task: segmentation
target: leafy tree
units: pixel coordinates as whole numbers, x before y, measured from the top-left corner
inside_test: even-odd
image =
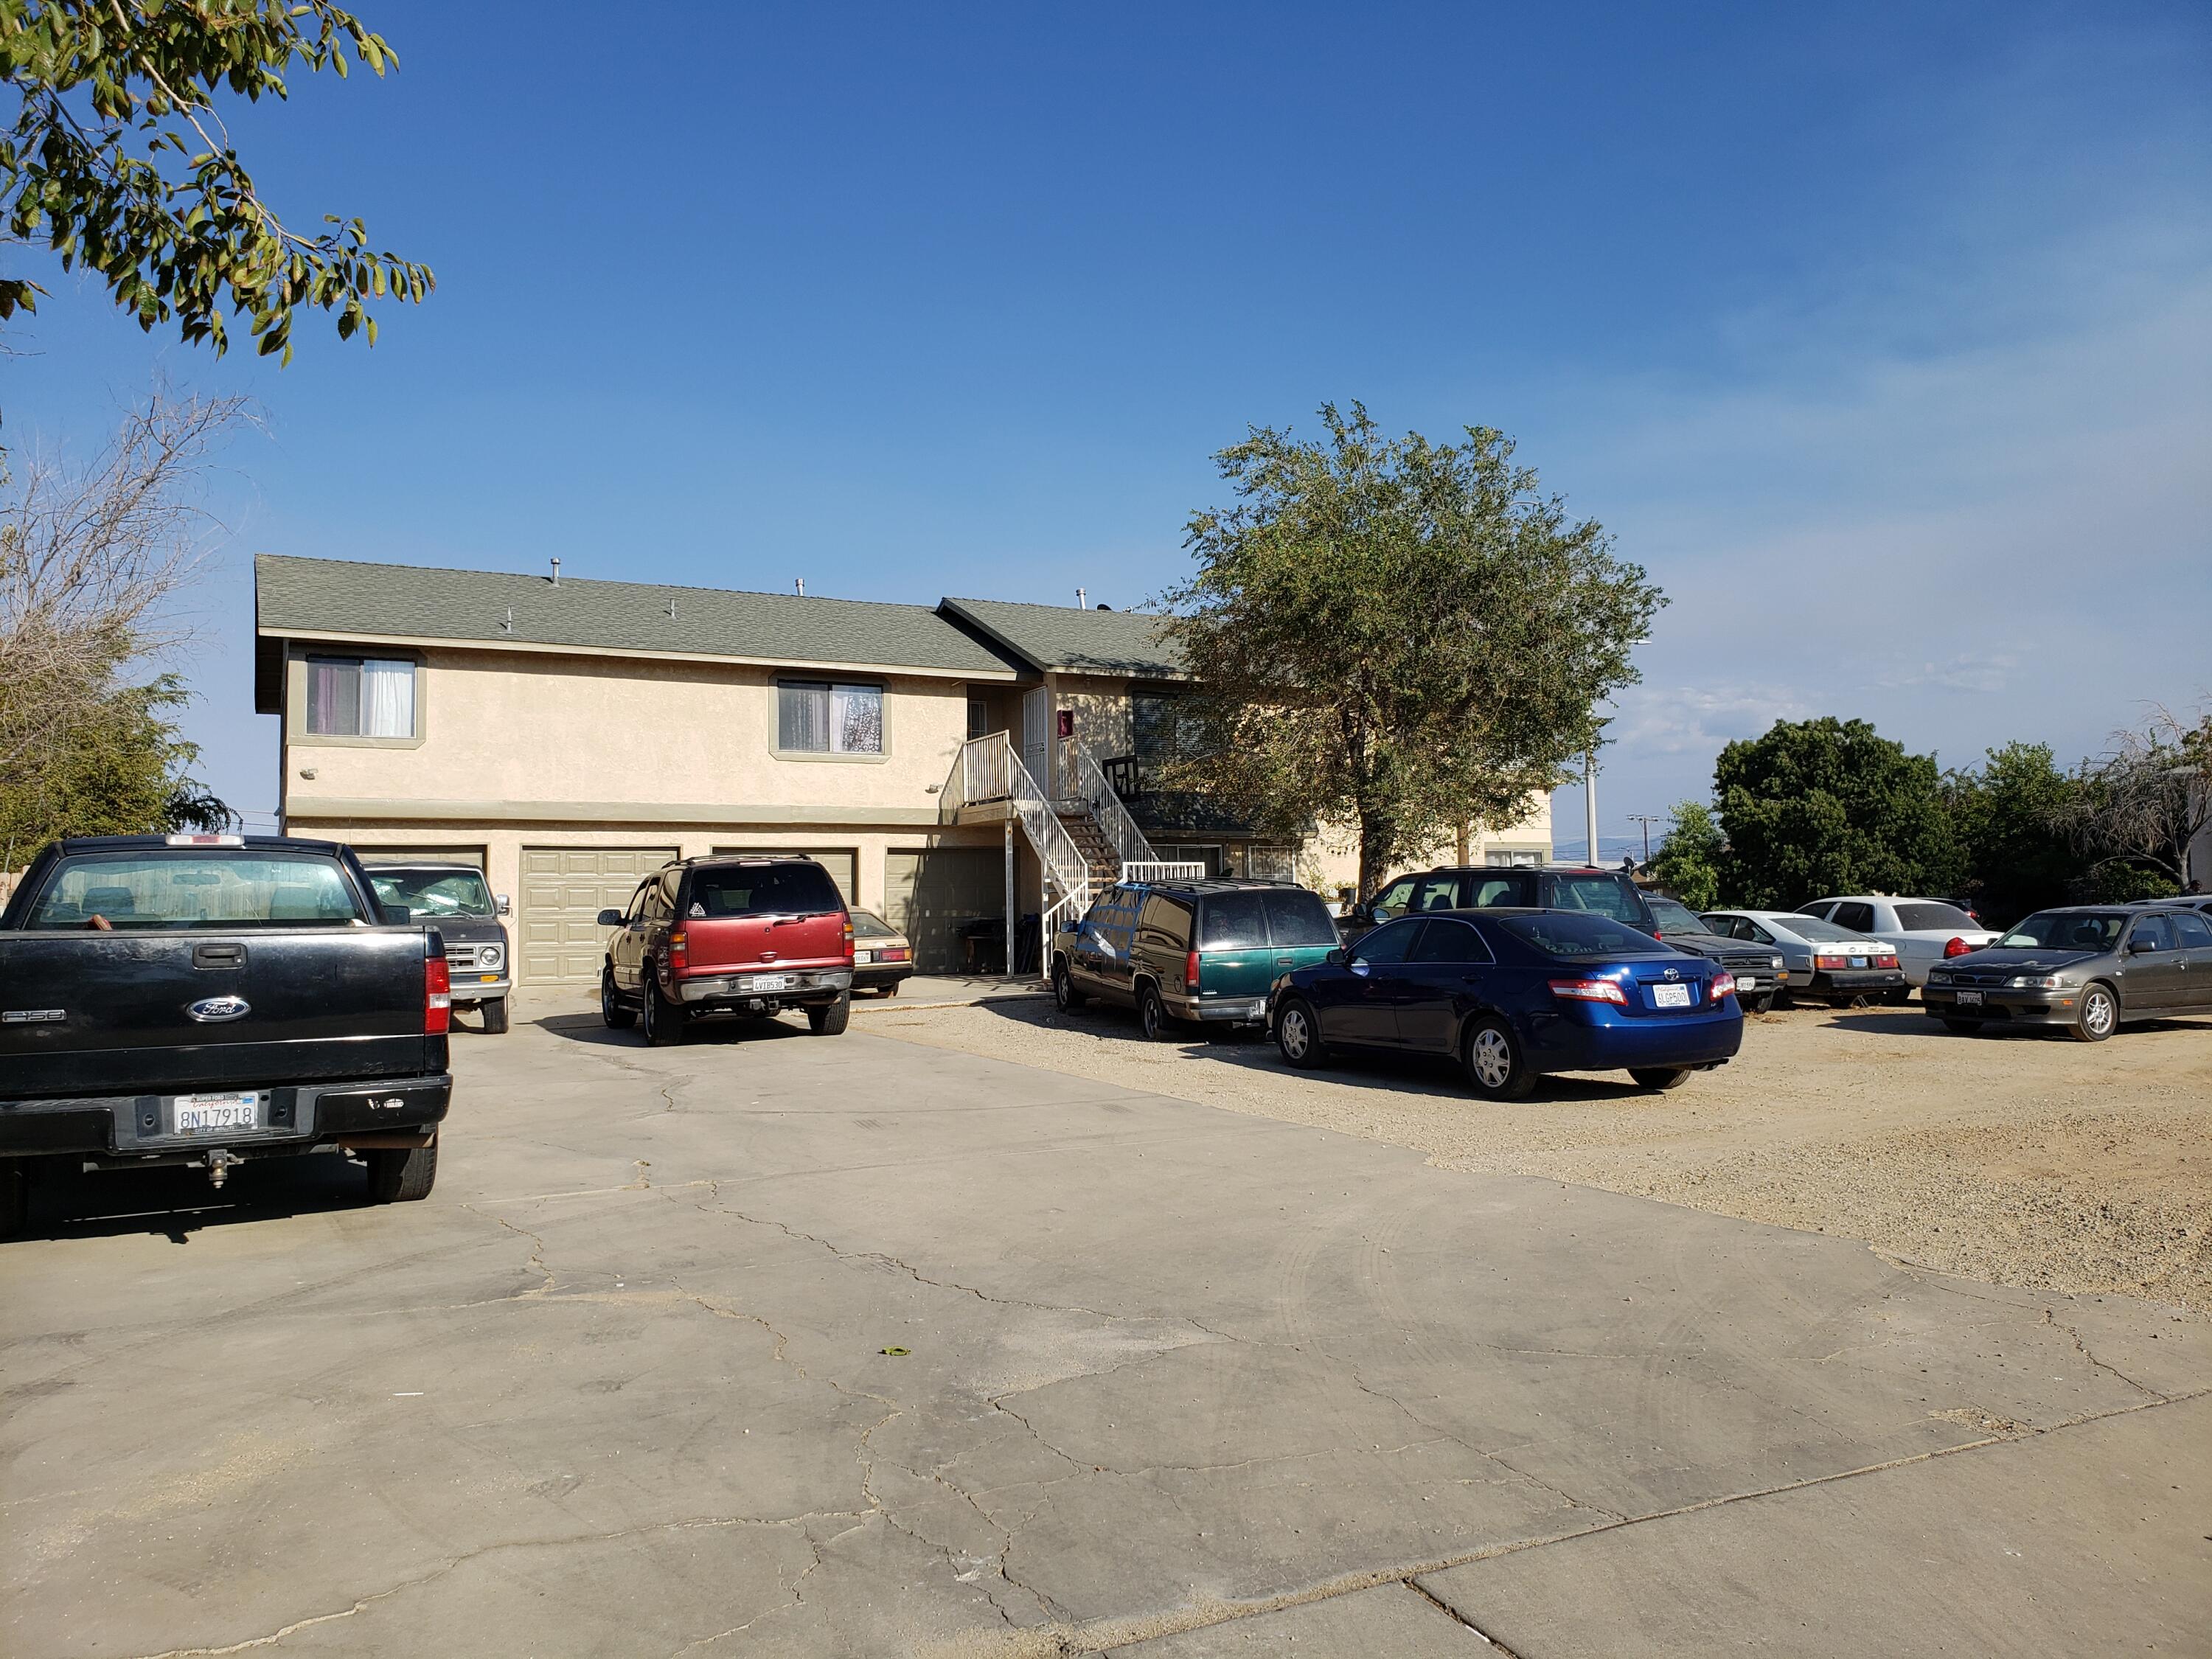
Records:
[[[1561,498],[1540,495],[1535,472],[1514,464],[1515,445],[1497,429],[1468,427],[1464,444],[1435,444],[1417,434],[1389,441],[1358,404],[1322,408],[1325,441],[1296,442],[1288,433],[1262,428],[1215,458],[1237,504],[1194,514],[1186,534],[1199,571],[1172,595],[1169,625],[1197,683],[1180,720],[1182,750],[1164,768],[1170,787],[1197,789],[1281,834],[1328,818],[1357,827],[1362,895],[1371,893],[1400,860],[1419,854],[1468,824],[1501,828],[1525,817],[1529,795],[1559,782],[1564,762],[1595,739],[1596,703],[1638,677],[1629,658],[1663,600],[1639,568],[1616,559],[1599,524],[1570,521]]]
[[[200,751],[180,738],[167,714],[189,700],[175,677],[165,674],[148,684],[119,688],[92,705],[78,708],[40,768],[0,772],[0,869],[19,868],[36,848],[60,836],[228,830],[235,816],[190,775]]]
[[[2084,792],[2081,781],[2058,768],[2048,744],[2016,742],[1986,751],[1986,764],[1979,772],[1961,770],[1946,775],[1943,787],[1965,873],[1964,887],[1990,926],[2007,926],[2035,910],[2066,902],[2076,896],[2086,863],[2073,845],[2069,825]]]
[[[81,263],[104,279],[116,301],[148,331],[174,318],[182,339],[224,349],[229,339],[222,308],[249,315],[258,352],[290,361],[292,319],[301,306],[334,312],[339,337],[377,334],[367,304],[386,297],[419,301],[434,285],[428,267],[369,249],[363,222],[325,216],[325,230],[305,236],[287,227],[264,202],[213,107],[220,90],[252,100],[287,95],[286,75],[294,64],[346,76],[349,53],[380,76],[398,60],[386,42],[329,0],[0,0],[0,77],[21,99],[14,125],[0,131],[0,221],[15,240],[45,241],[68,270]],[[0,276],[0,320],[33,309],[41,289],[27,278]]]
[[[1956,847],[1934,757],[1911,755],[1863,721],[1824,718],[1796,723],[1779,721],[1761,738],[1729,743],[1717,759],[1715,784],[1728,850],[1722,866],[1722,884],[1748,906],[1789,908],[1827,894],[1866,891],[1940,894],[1950,891],[1960,872]]]
[[[1651,875],[1656,884],[1695,911],[1712,908],[1720,902],[1722,867],[1727,847],[1710,806],[1698,802],[1684,801],[1671,808],[1669,828],[1662,846],[1651,860]]]
[[[2113,750],[2083,769],[2083,793],[2070,817],[2075,846],[2102,866],[2118,864],[2130,866],[2174,891],[2211,873],[2190,869],[2190,847],[2212,820],[2212,708],[2203,712],[2193,724],[2162,708],[2154,709],[2143,728],[2115,732]]]

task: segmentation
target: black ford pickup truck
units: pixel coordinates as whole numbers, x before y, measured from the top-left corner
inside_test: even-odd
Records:
[[[331,842],[270,837],[179,836],[65,839],[38,854],[0,917],[0,1237],[21,1231],[27,1218],[30,1178],[52,1158],[103,1170],[165,1164],[203,1167],[219,1188],[231,1168],[248,1159],[330,1152],[357,1156],[367,1165],[369,1196],[377,1202],[422,1199],[430,1191],[452,1085],[447,1062],[451,986],[441,936],[378,904],[371,883],[349,849]]]

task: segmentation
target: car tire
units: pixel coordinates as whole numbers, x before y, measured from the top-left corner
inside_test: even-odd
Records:
[[[1887,1006],[1899,1006],[1909,1005],[1912,995],[1912,988],[1908,986],[1887,992],[1882,1000]]]
[[[1942,1023],[1946,1030],[1955,1034],[1968,1035],[1978,1035],[1983,1029],[1984,1023],[1979,1019],[1951,1016],[1942,1017]]]
[[[1756,1015],[1768,1014],[1776,1006],[1776,997],[1770,994],[1753,998],[1743,1005],[1744,1012]]]
[[[2119,1023],[2120,1005],[2117,993],[2103,981],[2092,981],[2081,994],[2075,1019],[2067,1030],[2075,1040],[2087,1042],[2102,1042],[2112,1036]]]
[[[1089,1000],[1087,994],[1075,988],[1073,983],[1071,969],[1065,957],[1055,958],[1052,977],[1052,985],[1056,1006],[1061,1012],[1071,1012],[1084,1006]]]
[[[611,965],[604,966],[600,983],[600,1007],[604,1024],[610,1029],[628,1029],[635,1024],[638,1012],[622,1002],[614,986]]]
[[[644,1042],[650,1047],[670,1046],[682,1042],[686,1036],[684,1011],[664,996],[659,988],[657,975],[648,964],[644,975],[641,1022]]]
[[[375,1204],[417,1201],[428,1197],[434,1184],[438,1157],[438,1143],[434,1140],[420,1148],[370,1150],[362,1154],[367,1165],[369,1202]]]
[[[1273,1023],[1276,1044],[1286,1063],[1297,1069],[1316,1069],[1328,1065],[1332,1054],[1321,1036],[1317,1018],[1310,1005],[1300,996],[1287,999],[1276,1013]]]
[[[1643,1088],[1658,1091],[1674,1091],[1686,1083],[1692,1074],[1691,1067],[1644,1067],[1631,1069],[1630,1073],[1632,1080]]]
[[[1147,982],[1139,991],[1137,1012],[1141,1034],[1146,1041],[1161,1042],[1174,1040],[1173,1024],[1156,985]]]
[[[887,999],[896,998],[900,994],[901,981],[893,981],[879,988],[879,996]]]
[[[0,1158],[0,1240],[13,1240],[27,1231],[29,1209],[30,1159],[18,1157]]]
[[[489,1035],[506,1034],[510,1029],[508,999],[502,997],[489,1000],[479,1005],[483,1032]]]
[[[805,1011],[811,1031],[816,1036],[833,1036],[843,1034],[848,1027],[851,1007],[850,994],[841,994],[832,1003],[809,1006]]]
[[[1460,1047],[1462,1069],[1469,1087],[1480,1097],[1501,1101],[1516,1100],[1526,1097],[1534,1087],[1534,1076],[1528,1068],[1518,1041],[1504,1021],[1493,1018],[1478,1020],[1469,1027]]]

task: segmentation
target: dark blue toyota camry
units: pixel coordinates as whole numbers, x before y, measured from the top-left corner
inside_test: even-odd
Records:
[[[1534,909],[1492,909],[1410,915],[1375,929],[1325,963],[1281,975],[1270,998],[1270,1022],[1282,1055],[1295,1067],[1321,1066],[1340,1048],[1455,1055],[1476,1094],[1501,1100],[1522,1097],[1540,1074],[1624,1069],[1643,1087],[1675,1088],[1693,1071],[1722,1065],[1739,1051],[1743,1023],[1729,975],[1708,959],[1675,951],[1647,934],[1594,914]]]

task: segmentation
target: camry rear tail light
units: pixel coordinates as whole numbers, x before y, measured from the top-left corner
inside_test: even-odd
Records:
[[[1609,1003],[1626,1006],[1626,997],[1620,985],[1614,981],[1601,979],[1549,981],[1549,988],[1553,996],[1566,1000]]]
[[[450,1028],[451,1007],[451,986],[448,963],[441,955],[425,958],[424,1035],[447,1034]]]
[[[1947,959],[1969,954],[1973,948],[1961,937],[1954,937],[1947,944],[1944,949],[1944,955]]]
[[[1716,975],[1711,983],[1708,1000],[1718,1003],[1735,991],[1735,987],[1732,974],[1723,971]]]
[[[1198,950],[1193,949],[1187,954],[1185,987],[1188,994],[1195,995],[1199,994],[1200,987],[1200,957]]]
[[[685,930],[679,928],[672,931],[668,938],[668,963],[672,970],[680,973],[688,968],[688,941]]]

